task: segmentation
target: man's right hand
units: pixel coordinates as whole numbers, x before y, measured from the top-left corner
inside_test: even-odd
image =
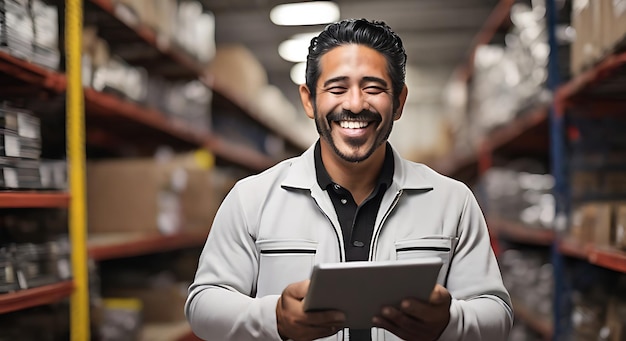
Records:
[[[312,340],[333,335],[343,328],[345,321],[345,314],[339,311],[333,310],[314,312],[305,312],[303,308],[303,300],[309,288],[310,280],[307,280],[299,282],[293,283],[286,287],[278,301],[276,309],[277,326],[279,334],[283,340],[305,341]]]

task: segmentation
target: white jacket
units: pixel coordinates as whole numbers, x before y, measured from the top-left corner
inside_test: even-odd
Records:
[[[308,278],[315,263],[345,261],[341,228],[329,196],[318,186],[315,171],[313,146],[300,156],[286,160],[260,174],[243,179],[236,184],[221,204],[200,258],[196,277],[189,289],[185,312],[195,334],[207,340],[281,340],[277,331],[275,310],[278,297],[288,284]],[[404,160],[394,151],[395,170],[392,184],[385,194],[376,218],[370,253],[370,260],[391,260],[433,256],[441,257],[444,263],[437,281],[446,287],[452,295],[451,319],[439,340],[478,340],[501,341],[507,340],[513,317],[509,295],[503,284],[497,263],[492,250],[484,217],[471,191],[462,183],[440,175],[424,165]],[[400,340],[396,336],[382,329],[372,328],[373,340]],[[324,340],[342,340],[346,330]],[[421,251],[409,251],[418,245]]]

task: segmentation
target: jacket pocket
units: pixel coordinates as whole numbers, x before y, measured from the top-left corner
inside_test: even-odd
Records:
[[[291,283],[301,281],[309,278],[313,267],[315,263],[315,258],[317,247],[317,242],[306,240],[265,240],[256,242],[260,254],[259,259],[259,268],[257,284],[257,292],[256,296],[260,297],[273,294],[281,294],[284,288]]]
[[[438,276],[437,283],[445,286],[450,263],[458,238],[445,236],[431,236],[422,238],[398,241],[395,243],[396,251],[396,256],[397,260],[422,258],[435,256],[440,257],[443,263]]]

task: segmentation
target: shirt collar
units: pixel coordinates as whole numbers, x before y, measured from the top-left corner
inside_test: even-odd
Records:
[[[394,161],[393,152],[390,144],[387,141],[386,146],[385,156],[382,168],[377,180],[376,188],[379,189],[385,189],[389,188],[393,179],[394,169]],[[334,184],[330,176],[324,166],[321,155],[321,145],[319,139],[315,145],[314,154],[314,158],[317,181],[320,188],[325,189]]]

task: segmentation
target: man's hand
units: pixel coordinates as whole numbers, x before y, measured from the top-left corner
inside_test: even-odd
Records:
[[[336,333],[341,329],[345,323],[345,314],[339,311],[333,310],[314,312],[304,312],[303,305],[303,300],[309,288],[310,280],[306,280],[299,282],[293,283],[286,287],[278,301],[276,309],[277,324],[278,332],[283,340],[290,339],[297,341],[301,341],[312,340],[332,335]]]
[[[449,322],[450,314],[451,296],[445,287],[437,284],[430,296],[429,301],[425,302],[414,299],[407,299],[403,300],[399,308],[389,307],[384,307],[380,316],[376,316],[373,321],[374,325],[380,328],[384,328],[404,340],[437,340]]]

